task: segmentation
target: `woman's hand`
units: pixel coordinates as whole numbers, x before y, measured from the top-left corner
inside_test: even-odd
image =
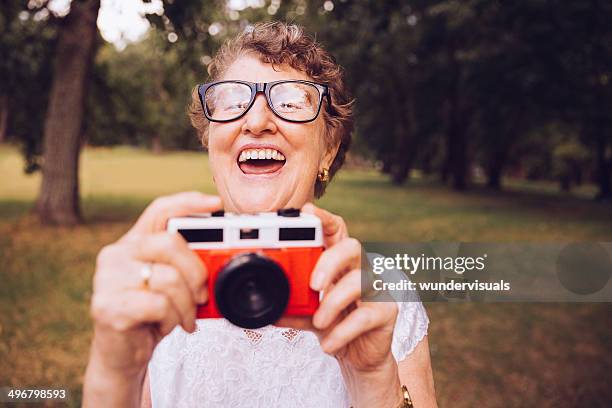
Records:
[[[195,320],[196,304],[206,302],[207,292],[205,288],[207,276],[206,268],[180,235],[165,232],[166,222],[171,217],[218,210],[222,205],[220,198],[195,192],[187,192],[156,199],[144,212],[132,228],[118,241],[102,249],[98,255],[94,280],[91,310],[95,329],[86,381],[86,390],[100,388],[95,386],[96,381],[109,381],[109,375],[127,380],[141,377],[157,343],[177,325],[181,325],[188,332],[195,331]],[[147,288],[143,287],[141,270],[151,264],[152,272]],[[110,394],[117,391],[109,389]]]
[[[325,249],[313,271],[310,284],[312,289],[325,292],[319,308],[313,317],[313,326],[319,331],[322,349],[327,353],[334,355],[341,361],[359,370],[368,370],[375,369],[385,362],[390,353],[393,334],[397,313],[397,305],[393,302],[361,302],[361,269],[362,245],[355,239],[349,237],[345,222],[342,218],[309,204],[304,208],[304,212],[312,212],[322,220]]]
[[[304,212],[312,213],[321,219],[323,229],[325,249],[312,272],[310,284],[312,289],[323,292],[323,298],[310,324],[303,319],[283,318],[278,324],[312,330],[316,333],[325,352],[336,357],[339,362],[347,385],[356,405],[369,406],[392,406],[401,400],[400,387],[397,371],[397,364],[391,352],[391,346],[398,309],[396,302],[361,302],[361,257],[365,255],[358,240],[349,237],[346,225],[342,218],[308,203],[303,208]]]

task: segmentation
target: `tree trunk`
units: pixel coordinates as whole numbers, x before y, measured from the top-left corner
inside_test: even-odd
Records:
[[[79,157],[86,91],[94,55],[97,30],[96,21],[101,0],[73,0],[70,12],[61,23],[54,64],[54,75],[44,127],[43,162],[42,169],[43,178],[37,205],[37,211],[42,223],[73,225],[81,220],[79,201],[78,172]]]
[[[383,159],[383,165],[381,170],[383,174],[390,174],[392,170],[393,164],[393,163],[390,157],[386,157],[384,161]]]
[[[461,94],[461,68],[460,64],[457,60],[454,41],[451,41],[447,50],[448,56],[448,60],[451,66],[451,71],[450,98],[448,105],[447,120],[447,156],[445,166],[446,174],[442,174],[444,180],[449,174],[452,178],[452,187],[456,190],[465,190],[467,187],[467,174],[468,164],[467,160],[468,126],[469,122],[467,109],[465,105],[464,97]]]
[[[0,95],[0,144],[4,142],[7,138],[8,124],[9,108],[8,95]]]
[[[597,134],[597,176],[599,191],[597,195],[597,199],[608,199],[612,197],[612,179],[611,181],[612,164],[606,157],[607,144],[606,135],[602,133]]]
[[[432,162],[433,160],[433,153],[431,148],[428,148],[426,152],[422,155],[421,162],[421,169],[424,175],[428,176],[431,175],[434,171]]]
[[[440,179],[441,183],[445,185],[448,183],[450,175],[449,176],[450,170],[450,164],[449,166],[450,161],[450,157],[448,153],[448,147],[446,148],[447,152],[444,162],[443,162],[441,171],[440,175]]]
[[[157,135],[156,135],[152,137],[151,142],[151,149],[152,153],[157,155],[162,153],[163,149],[161,141],[161,138]]]
[[[405,183],[408,178],[414,163],[416,146],[414,142],[416,130],[416,117],[414,113],[414,105],[409,101],[407,101],[407,122],[399,129],[403,129],[398,149],[398,153],[392,171],[392,182],[397,185],[401,185]],[[405,97],[411,99],[411,96]]]
[[[567,193],[571,191],[571,180],[568,174],[564,174],[560,176],[559,175],[560,190],[563,192]]]
[[[393,184],[400,185],[405,183],[408,178],[414,162],[416,148],[416,137],[417,127],[415,103],[415,86],[414,81],[417,74],[414,70],[409,70],[403,78],[396,78],[395,83],[399,84],[403,82],[403,90],[402,94],[396,93],[396,100],[393,104],[395,112],[394,116],[397,121],[397,126],[394,128],[397,133],[397,142],[394,163],[391,174]]]
[[[501,183],[502,165],[493,165],[488,168],[487,177],[487,188],[494,190],[501,190]]]
[[[492,155],[488,164],[487,169],[487,187],[494,190],[501,190],[501,178],[503,170],[506,160],[506,154],[502,152],[499,152]]]
[[[461,107],[458,95],[454,95],[450,103],[448,125],[446,132],[447,140],[447,150],[446,157],[442,174],[442,181],[445,183],[450,179],[453,189],[461,191],[467,189],[467,172],[468,168],[467,147],[468,140],[467,131],[468,124],[467,111]]]
[[[408,178],[410,171],[412,167],[412,160],[407,158],[403,161],[397,164],[392,174],[392,180],[393,184],[397,185],[401,185],[405,183]]]
[[[449,165],[452,176],[452,185],[455,190],[461,191],[467,189],[467,131],[462,124],[458,122],[453,124],[449,132]]]

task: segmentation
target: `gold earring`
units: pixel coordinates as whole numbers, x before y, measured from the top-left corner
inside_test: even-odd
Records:
[[[323,168],[318,174],[317,177],[320,182],[325,183],[329,181],[329,171],[327,168]]]

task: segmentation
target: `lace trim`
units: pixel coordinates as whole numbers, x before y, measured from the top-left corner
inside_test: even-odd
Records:
[[[244,333],[251,342],[253,346],[259,343],[260,343],[263,336],[263,334],[257,331],[249,329],[244,329],[243,331]]]
[[[394,332],[396,333],[393,339],[392,346],[392,352],[397,362],[401,361],[414,351],[416,347],[423,339],[427,335],[429,322],[426,312],[423,306],[420,302],[398,302],[398,315]],[[294,328],[282,330],[274,326],[267,326],[260,329],[242,329],[243,334],[246,336],[250,343],[254,346],[262,342],[264,336],[272,339],[279,338],[289,344],[295,344],[302,335],[302,331]]]
[[[392,352],[397,362],[404,360],[407,356],[413,352],[415,348],[423,339],[427,335],[429,323],[428,317],[422,303],[418,302],[398,302],[399,311],[394,332],[395,334],[392,343]]]
[[[294,329],[292,328],[284,330],[279,330],[278,328],[269,326],[261,329],[243,329],[243,333],[248,338],[252,345],[256,345],[260,343],[265,336],[279,337],[286,342],[290,344],[294,343],[298,340],[302,333],[300,330]]]
[[[394,330],[395,334],[392,344],[392,353],[397,361],[402,361],[408,356],[423,339],[427,335],[429,323],[429,319],[421,302],[397,302],[399,310],[395,328]],[[241,329],[224,320],[229,329],[240,330],[252,346],[256,346],[262,342],[264,338],[273,339],[281,339],[288,344],[295,344],[302,337],[303,333],[301,330],[291,328],[283,330],[274,326],[268,326],[258,329]],[[195,333],[199,332],[199,326]]]
[[[392,343],[392,353],[397,361],[402,361],[408,356],[423,339],[427,335],[429,323],[427,315],[422,303],[418,302],[397,302],[399,309],[396,324],[394,330],[395,334]],[[258,329],[242,329],[235,326],[224,319],[222,324],[231,330],[240,331],[252,346],[259,345],[266,337],[270,340],[275,339],[281,339],[286,343],[294,346],[303,335],[303,331],[291,328],[283,330],[274,326],[268,326]],[[200,325],[196,325],[196,331],[189,336],[197,335],[200,331]]]
[[[296,340],[299,336],[301,332],[301,331],[296,329],[290,328],[292,329],[285,330],[281,332],[281,334],[285,340],[289,342],[290,343]]]

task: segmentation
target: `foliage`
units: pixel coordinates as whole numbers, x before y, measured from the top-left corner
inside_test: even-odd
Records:
[[[176,48],[165,49],[166,42],[160,33],[153,31],[141,42],[129,45],[126,49],[120,52],[109,44],[105,44],[98,54],[92,91],[89,102],[90,107],[86,132],[87,142],[93,145],[110,145],[119,144],[148,145],[158,143],[167,148],[198,148],[199,144],[190,127],[186,114],[192,88],[197,81],[193,72],[182,65]]]
[[[379,161],[397,184],[408,179],[412,168],[439,175],[458,189],[469,187],[471,169],[483,169],[490,187],[500,189],[504,175],[531,175],[557,181],[567,155],[559,151],[589,152],[586,159],[577,161],[582,181],[598,183],[601,197],[610,196],[612,168],[612,36],[612,4],[599,0],[532,0],[521,2],[504,2],[489,0],[417,0],[406,2],[397,0],[309,1],[304,0],[234,1],[165,0],[163,15],[146,15],[154,28],[143,41],[120,51],[107,44],[102,45],[96,62],[84,134],[89,144],[106,145],[121,143],[162,146],[168,148],[195,148],[199,147],[184,115],[192,86],[206,79],[206,65],[223,41],[255,23],[273,18],[302,24],[335,55],[345,70],[356,101],[356,130],[355,151],[373,161]],[[44,1],[36,8],[27,12],[30,18],[19,19],[24,3],[13,0],[0,16],[0,26],[4,31],[0,51],[9,57],[0,63],[4,79],[0,91],[9,93],[18,106],[29,107],[11,112],[11,133],[26,145],[30,158],[36,152],[49,82],[50,50],[53,46],[55,17],[44,13]],[[556,129],[560,134],[552,137],[549,129]],[[25,120],[39,114],[40,120]],[[9,89],[8,83],[21,85]]]
[[[57,27],[56,20],[50,16],[46,9],[26,9],[20,1],[5,1],[0,9],[0,97],[5,97],[8,105],[1,107],[8,110],[7,136],[20,140],[26,160],[26,171],[31,172],[38,168],[37,157],[41,152],[41,144],[46,106],[52,78],[52,61],[54,45],[57,35]]]
[[[527,139],[541,134],[532,131],[555,121],[558,128],[581,128],[580,133],[573,132],[574,143],[591,149],[593,158],[600,160],[600,190],[605,193],[612,170],[612,155],[608,152],[612,134],[608,112],[612,107],[610,80],[612,30],[607,22],[612,18],[612,7],[604,2],[577,1],[571,3],[555,1],[501,2],[482,0],[459,1],[451,0],[402,2],[365,0],[338,3],[328,17],[323,36],[347,68],[357,99],[359,137],[394,176],[394,180],[401,183],[409,174],[406,167],[419,166],[430,171],[434,162],[444,177],[450,176],[456,188],[464,188],[468,163],[484,167],[489,177],[489,186],[499,188],[502,171],[511,164],[517,165],[513,152],[526,151],[521,145],[539,143],[549,146],[546,140]],[[552,178],[558,176],[552,169],[547,176]],[[442,153],[443,160],[431,160]]]

